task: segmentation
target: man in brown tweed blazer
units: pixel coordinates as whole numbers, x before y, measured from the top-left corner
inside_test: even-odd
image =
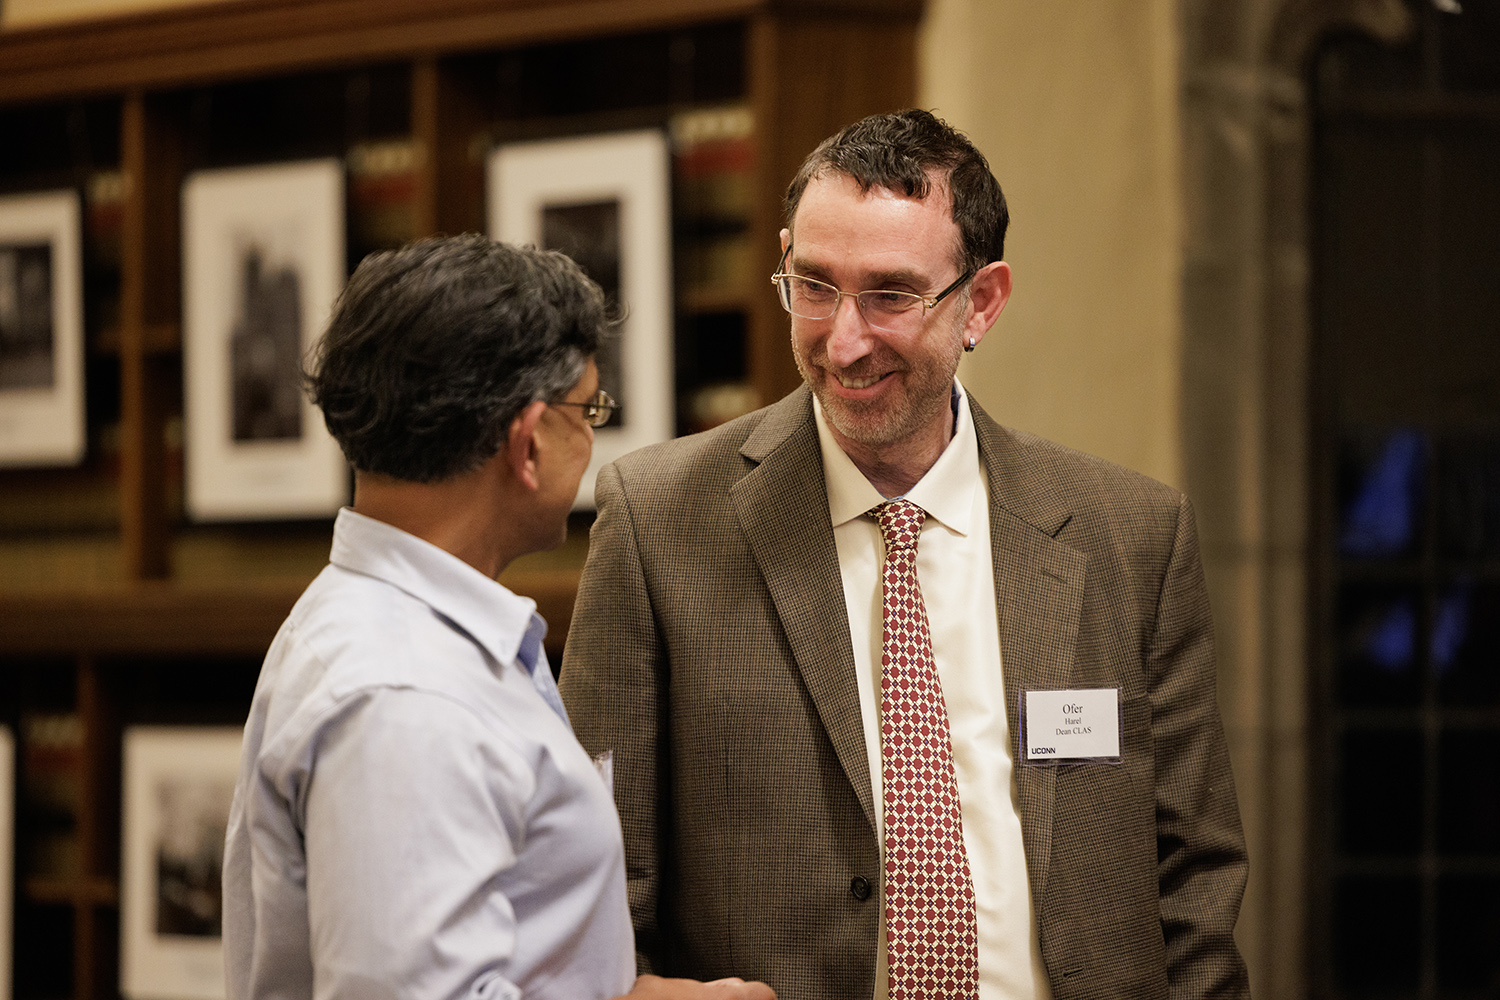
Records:
[[[1002,258],[1007,209],[986,162],[965,138],[925,112],[910,111],[857,122],[816,149],[791,185],[778,286],[805,386],[779,402],[716,429],[627,455],[598,476],[598,515],[566,649],[561,688],[579,739],[592,754],[611,750],[641,969],[705,979],[734,974],[767,981],[784,1000],[886,997],[881,830],[879,542],[866,505],[903,495],[929,513],[915,557],[948,714],[977,913],[980,998],[1248,997],[1247,974],[1232,937],[1248,865],[1215,692],[1213,637],[1191,506],[1181,494],[1137,474],[994,423],[954,379],[959,357],[982,339],[1008,299],[1011,273]],[[1029,695],[1095,698],[1109,696],[1113,752],[1068,755],[1047,763],[1024,740]]]

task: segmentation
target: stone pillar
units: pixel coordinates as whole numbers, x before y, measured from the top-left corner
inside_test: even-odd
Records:
[[[1395,38],[1408,28],[1402,0],[1185,0],[1181,3],[1184,234],[1182,399],[1186,489],[1198,502],[1205,561],[1218,630],[1220,694],[1251,855],[1251,879],[1238,931],[1256,996],[1293,998],[1307,995],[1305,857],[1309,831],[1307,710],[1312,678],[1308,672],[1309,402],[1310,348],[1308,154],[1311,130],[1305,79],[1316,44],[1334,27],[1356,27],[1382,37]]]

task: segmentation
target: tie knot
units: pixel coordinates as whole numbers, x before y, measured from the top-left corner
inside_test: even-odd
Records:
[[[886,502],[874,508],[887,549],[915,548],[922,525],[927,515],[922,508],[904,498]]]

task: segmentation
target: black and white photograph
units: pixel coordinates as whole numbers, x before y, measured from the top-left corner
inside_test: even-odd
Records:
[[[338,160],[306,162],[197,172],[188,177],[183,192],[186,501],[189,514],[198,521],[298,518],[332,515],[348,499],[348,475],[341,453],[302,389],[300,375],[304,358],[320,334],[345,276],[343,174]]]
[[[0,465],[74,465],[83,458],[85,443],[83,403],[79,202],[75,192],[64,191],[0,197]]]
[[[593,457],[573,506],[592,508],[594,480],[600,467],[631,450],[670,437],[673,430],[669,152],[664,132],[642,131],[500,145],[490,154],[488,174],[490,236],[504,241],[566,252],[603,288],[614,314],[624,317],[615,334],[602,344],[597,356],[601,387],[621,404],[610,423],[596,433]]]
[[[159,935],[182,935],[213,938],[222,936],[222,899],[221,882],[227,817],[233,794],[233,781],[220,777],[165,776],[158,781],[155,789],[160,826],[156,846],[156,907],[155,932]]]
[[[55,346],[52,303],[52,247],[45,243],[0,243],[0,389],[50,388],[54,382]]]
[[[243,735],[238,727],[130,727],[124,737],[122,869],[121,992],[134,1000],[217,1000],[223,996],[222,919],[221,881],[225,835]]]
[[[238,442],[262,440],[299,440],[302,433],[302,410],[299,380],[301,349],[300,277],[292,266],[266,266],[262,249],[253,245],[246,248],[241,258],[242,281],[238,315],[231,336],[231,382],[233,398],[233,441]]]
[[[541,246],[546,249],[559,250],[575,260],[604,292],[612,316],[620,312],[620,199],[605,200],[570,204],[549,204],[543,205]],[[601,386],[618,398],[622,381],[621,341],[617,338],[607,338],[601,344],[596,356]],[[609,427],[623,427],[623,410],[617,410],[611,416]]]

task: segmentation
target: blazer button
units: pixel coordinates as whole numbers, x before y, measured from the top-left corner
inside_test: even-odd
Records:
[[[850,883],[850,892],[856,899],[862,902],[868,899],[871,894],[872,889],[870,881],[862,876],[855,876]]]

